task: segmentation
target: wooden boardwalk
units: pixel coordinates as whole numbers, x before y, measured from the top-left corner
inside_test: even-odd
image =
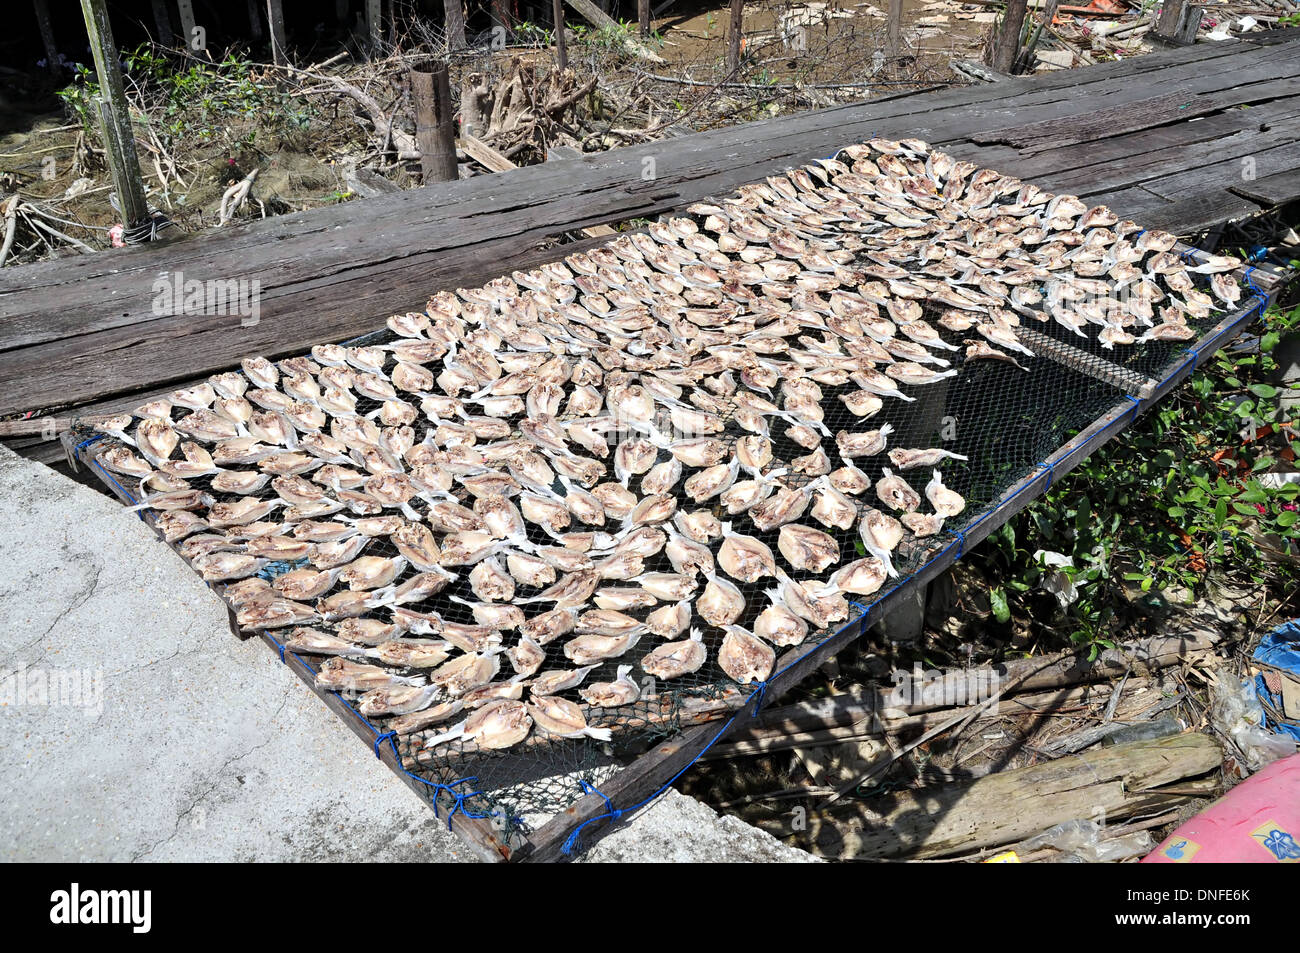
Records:
[[[1300,30],[1283,30],[1236,41],[1204,44],[1076,70],[975,86],[902,95],[626,148],[279,218],[159,244],[0,271],[0,416],[23,412],[98,413],[130,407],[149,395],[230,367],[248,353],[282,356],[377,329],[389,313],[422,308],[427,295],[442,288],[470,285],[602,241],[594,238],[555,249],[556,237],[593,225],[658,215],[874,135],[923,138],[962,158],[1112,207],[1123,216],[1185,235],[1300,198]],[[242,328],[237,317],[156,315],[152,307],[160,274],[207,280],[255,279],[261,283],[261,323]],[[56,441],[34,447],[30,440],[15,447],[48,459],[59,453]]]

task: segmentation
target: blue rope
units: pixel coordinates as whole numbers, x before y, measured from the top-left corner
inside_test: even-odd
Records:
[[[585,795],[595,794],[603,800],[609,813],[608,816],[614,819],[620,818],[625,813],[614,807],[610,798],[597,788],[584,779],[579,779],[579,784],[580,788]]]
[[[383,742],[387,740],[395,739],[397,735],[397,731],[391,731],[377,735],[373,743],[373,751],[377,759],[381,757],[379,749]]]
[[[1142,404],[1141,400],[1130,395],[1127,395],[1127,399],[1132,403],[1132,410],[1128,419],[1128,424],[1130,425],[1135,421]]]
[[[758,715],[765,699],[768,686],[768,681],[764,680],[757,683],[755,691],[749,696],[754,699],[754,703],[750,713],[754,716]]]
[[[1047,480],[1044,489],[1044,493],[1050,491],[1054,477],[1054,464],[1050,462],[1041,462],[1036,465],[1036,469],[1047,471]]]
[[[120,491],[133,505],[138,502],[137,498],[120,483],[113,475],[97,461],[92,461],[91,465]],[[106,438],[107,434],[98,434],[79,443],[74,449],[74,455],[79,460],[84,463],[81,459],[81,451],[86,447]],[[136,515],[139,520],[144,521],[143,512],[137,510]]]

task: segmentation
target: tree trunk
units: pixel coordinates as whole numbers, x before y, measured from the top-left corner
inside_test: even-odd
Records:
[[[730,23],[728,37],[728,45],[726,65],[729,77],[734,77],[738,72],[742,48],[743,8],[744,0],[730,0]]]
[[[995,69],[1008,74],[1013,73],[1020,48],[1020,38],[1027,7],[1027,0],[1009,0],[994,43],[992,63],[988,64]]]

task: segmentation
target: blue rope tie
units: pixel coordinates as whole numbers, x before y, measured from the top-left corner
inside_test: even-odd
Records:
[[[86,447],[105,438],[108,435],[100,433],[87,439],[76,446],[74,452],[79,454],[80,451]]]
[[[610,798],[597,788],[584,779],[579,779],[579,785],[584,795],[594,794],[598,796],[604,801],[610,818],[615,819],[622,817],[624,812],[614,807]]]
[[[1132,408],[1128,420],[1128,424],[1130,425],[1135,421],[1142,404],[1141,400],[1130,395],[1127,395],[1127,399],[1132,403]]]
[[[955,533],[959,545],[956,559],[960,559],[965,554],[966,539],[964,531],[958,531]]]
[[[1246,272],[1243,279],[1247,288],[1252,294],[1257,296],[1263,293],[1254,282],[1251,276],[1256,269],[1252,266],[1247,268]]]
[[[750,713],[756,717],[760,711],[765,698],[768,685],[768,681],[759,681],[755,690],[750,697],[754,703]]]
[[[286,648],[284,644],[280,643],[277,639],[268,632],[263,632],[277,648],[280,660],[282,664],[286,664],[285,655]]]
[[[1047,480],[1044,489],[1044,493],[1050,490],[1054,477],[1054,464],[1050,462],[1041,462],[1036,465],[1036,469],[1047,471]]]
[[[397,753],[394,739],[398,736],[396,731],[390,731],[385,733],[377,735],[373,743],[373,750],[376,758],[380,759],[380,747],[385,740],[393,741],[395,755]]]
[[[860,613],[859,618],[867,616],[868,609],[859,602],[851,601],[848,604],[852,607],[857,609]]]
[[[1176,373],[1180,373],[1184,370],[1190,367],[1193,371],[1198,363],[1199,351],[1195,348],[1189,348],[1188,353],[1188,358]]]

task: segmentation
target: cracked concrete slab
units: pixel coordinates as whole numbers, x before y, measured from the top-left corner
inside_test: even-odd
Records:
[[[0,600],[0,720],[7,741],[0,753],[0,857],[9,861],[471,861],[460,841],[259,641],[237,642],[228,630],[225,608],[180,558],[114,500],[0,447],[0,543],[6,554]],[[673,792],[593,844],[587,860],[792,860],[808,856],[733,818],[721,818],[691,798]]]

